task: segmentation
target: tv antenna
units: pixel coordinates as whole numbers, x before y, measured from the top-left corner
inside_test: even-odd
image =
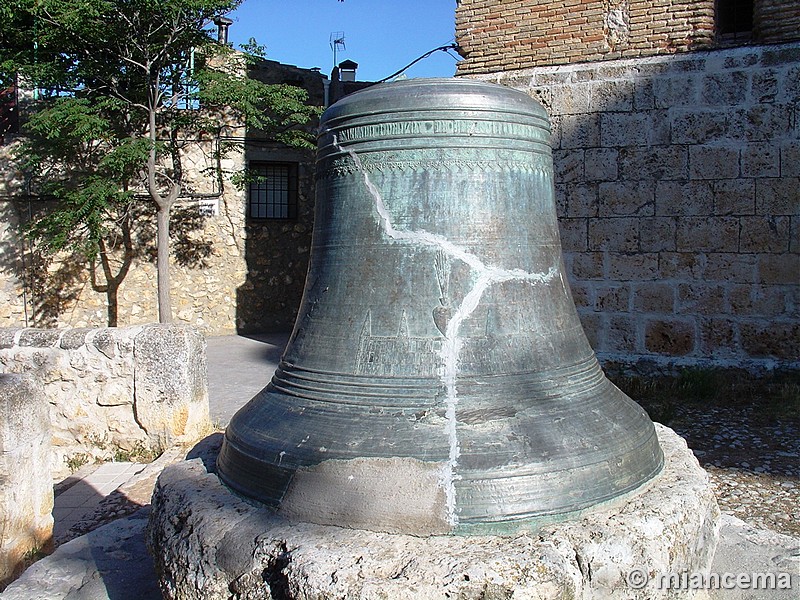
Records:
[[[337,50],[340,46],[342,49],[346,49],[345,42],[345,36],[344,32],[332,32],[330,35],[330,45],[332,49],[333,53],[333,66],[336,67],[337,65]]]

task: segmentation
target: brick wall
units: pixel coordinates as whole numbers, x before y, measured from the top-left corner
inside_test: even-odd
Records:
[[[464,60],[458,64],[458,72],[465,75],[580,62],[661,55],[713,47],[716,43],[715,28],[714,0],[564,0],[560,2],[537,0],[500,1],[496,0],[460,0],[456,12],[456,35]],[[800,10],[794,0],[755,0],[754,34],[759,42],[781,42],[800,38]]]
[[[800,43],[752,48],[735,48],[671,56],[508,71],[477,77],[523,90],[543,101],[552,118],[556,190],[563,246],[578,310],[590,340],[600,356],[628,361],[645,358],[690,364],[710,360],[719,364],[800,365]]]
[[[755,4],[753,19],[754,36],[758,41],[769,42],[780,42],[800,38],[800,4],[795,0],[757,0]]]

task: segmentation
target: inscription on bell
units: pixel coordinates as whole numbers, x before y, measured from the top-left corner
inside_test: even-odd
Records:
[[[495,136],[499,137],[541,140],[547,132],[536,126],[526,124],[497,121],[459,120],[437,120],[433,121],[408,121],[368,124],[339,129],[336,134],[340,142],[345,143],[364,139],[389,138],[397,136],[420,135]]]

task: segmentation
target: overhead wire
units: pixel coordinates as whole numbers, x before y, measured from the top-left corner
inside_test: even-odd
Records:
[[[378,81],[375,83],[383,83],[392,79],[402,74],[403,73],[415,64],[420,61],[439,51],[443,51],[449,55],[454,56],[448,51],[453,50],[457,51],[459,46],[455,43],[451,43],[446,45],[435,48],[423,54],[401,69]]]

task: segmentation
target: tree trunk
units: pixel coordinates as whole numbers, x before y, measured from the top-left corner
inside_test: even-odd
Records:
[[[115,283],[109,283],[106,291],[107,301],[107,309],[108,327],[118,327],[118,292],[119,286]]]
[[[131,232],[130,216],[124,216],[120,223],[123,239],[123,253],[122,262],[116,275],[112,273],[111,257],[108,252],[105,241],[101,238],[99,242],[100,251],[99,257],[106,282],[105,287],[97,283],[96,272],[94,261],[91,270],[91,280],[92,288],[98,292],[105,292],[107,300],[108,327],[118,327],[118,295],[120,287],[128,272],[133,259],[133,246]]]
[[[157,278],[159,323],[172,323],[170,288],[169,233],[171,204],[158,206],[157,215]]]

